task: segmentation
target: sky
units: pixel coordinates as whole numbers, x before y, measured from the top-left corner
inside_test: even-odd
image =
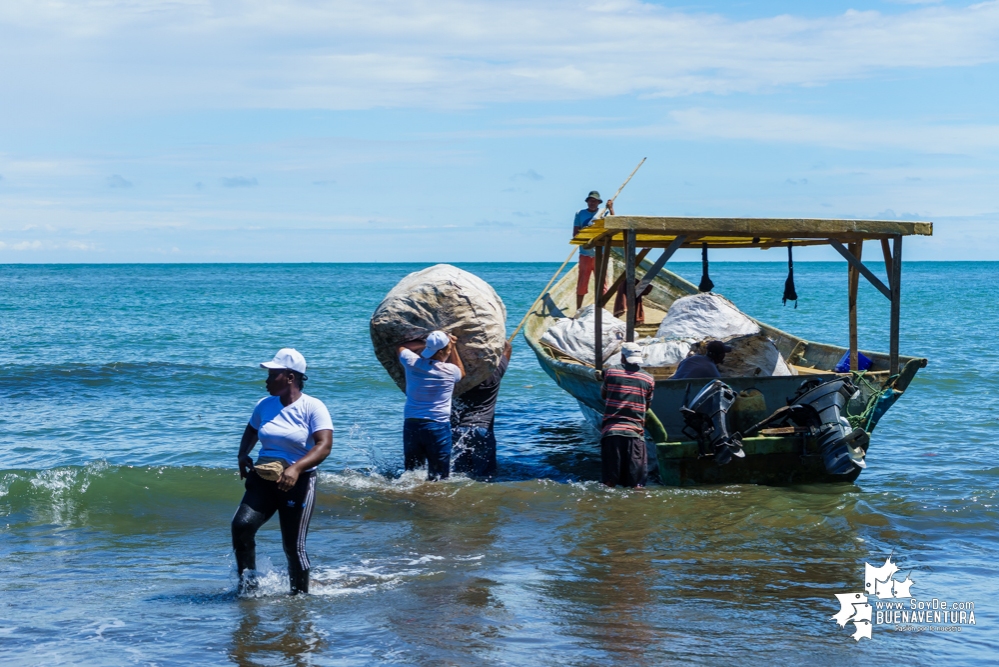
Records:
[[[619,214],[700,216],[865,218],[933,221],[934,237],[907,239],[904,257],[911,260],[999,260],[999,1],[641,2],[636,0],[516,2],[474,0],[313,2],[306,0],[4,0],[0,5],[0,262],[138,262],[563,261],[574,215],[591,189],[611,195],[643,156],[649,158],[616,202]],[[746,250],[716,259],[785,261],[783,253]],[[830,248],[807,248],[796,259],[839,260]]]

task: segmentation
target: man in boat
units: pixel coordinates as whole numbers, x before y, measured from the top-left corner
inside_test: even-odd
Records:
[[[640,345],[629,342],[622,345],[622,369],[612,367],[605,370],[601,393],[605,403],[601,443],[602,482],[609,486],[643,487],[646,483],[648,472],[648,461],[645,440],[645,428],[646,414],[651,405],[654,388],[654,379],[639,368],[643,358]]]
[[[451,404],[454,387],[465,375],[463,363],[457,351],[456,338],[442,331],[434,331],[429,334],[425,341],[413,341],[397,346],[397,355],[405,370],[406,394],[403,435],[405,470],[413,470],[427,462],[427,480],[433,480],[449,478],[452,446],[450,423]]]
[[[452,437],[454,452],[453,468],[455,472],[461,472],[477,478],[490,478],[496,473],[496,441],[494,431],[494,415],[501,381],[508,367],[512,352],[511,342],[506,342],[503,354],[495,371],[489,378],[452,401],[451,417]]]
[[[595,266],[595,250],[581,247],[579,251],[579,260],[577,270],[577,311],[582,307],[583,301],[588,291],[591,274],[593,274]],[[599,192],[594,190],[589,193],[585,200],[587,207],[579,211],[575,215],[573,227],[573,237],[577,236],[580,230],[591,225],[602,201]],[[608,200],[607,209],[610,214],[614,215],[613,200]],[[604,279],[603,291],[607,291],[607,275]]]
[[[715,340],[708,343],[705,354],[697,354],[689,356],[682,360],[678,366],[676,371],[669,379],[711,379],[721,377],[717,367],[724,361],[726,353],[731,351],[731,347],[720,341]]]

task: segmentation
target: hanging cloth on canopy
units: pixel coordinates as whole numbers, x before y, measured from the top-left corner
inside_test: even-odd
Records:
[[[708,271],[708,243],[702,243],[702,277],[698,288],[700,292],[709,292],[713,289],[714,285],[709,276]]]
[[[797,309],[797,304],[798,296],[795,289],[794,281],[793,268],[792,243],[788,242],[788,276],[785,282],[782,305],[786,305],[787,300],[793,300],[795,303],[794,308]]]

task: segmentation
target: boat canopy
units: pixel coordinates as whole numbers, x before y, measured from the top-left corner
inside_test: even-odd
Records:
[[[669,247],[679,236],[684,238],[679,247],[700,248],[705,243],[711,248],[770,248],[791,243],[796,246],[829,244],[831,239],[842,244],[870,240],[888,240],[898,236],[932,235],[932,222],[906,222],[879,220],[817,219],[667,217],[619,215],[605,217],[582,229],[572,240],[572,244],[592,247],[610,240],[613,247],[625,246],[625,230],[635,230],[636,244],[641,247]]]
[[[601,217],[578,232],[570,243],[595,249],[595,285],[604,285],[612,248],[621,247],[626,271],[607,293],[598,295],[596,301],[602,306],[623,283],[626,295],[627,321],[626,340],[634,341],[636,296],[657,276],[671,256],[680,248],[702,248],[706,267],[708,248],[761,248],[830,245],[848,262],[849,346],[850,369],[858,369],[857,294],[859,276],[862,275],[890,301],[890,372],[894,375],[899,372],[899,329],[900,325],[902,237],[913,235],[932,236],[932,222],[906,222],[882,220],[670,217],[621,215]],[[880,242],[886,271],[887,285],[862,262],[863,243],[869,240]],[[664,248],[662,253],[640,280],[636,274],[637,263],[654,248]],[[595,341],[602,341],[602,308],[597,308],[594,326]],[[599,358],[595,366],[599,371],[602,364]],[[712,289],[709,282],[700,289]],[[636,257],[638,246],[645,249]]]

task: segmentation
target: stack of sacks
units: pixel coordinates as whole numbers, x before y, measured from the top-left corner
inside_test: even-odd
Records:
[[[711,340],[722,340],[732,347],[719,369],[722,376],[729,377],[764,376],[788,376],[794,374],[772,341],[763,334],[759,325],[736,308],[734,304],[720,295],[709,293],[701,293],[677,299],[670,307],[657,332],[657,339],[662,346],[670,342],[674,346],[661,356],[673,359],[673,351],[679,347],[678,342],[684,344],[695,343],[690,346],[695,353],[703,353],[707,342]],[[649,348],[655,347],[653,343],[649,343]]]
[[[578,312],[575,319],[565,318],[557,321],[543,334],[541,341],[582,362],[593,365],[595,360],[594,344],[595,332],[594,327],[595,323],[594,306],[590,305]],[[607,359],[619,351],[626,335],[626,324],[613,316],[609,311],[603,309],[602,320],[602,337],[603,359]]]
[[[433,330],[443,330],[458,337],[458,351],[466,371],[465,377],[456,385],[455,395],[459,395],[490,377],[498,365],[506,340],[506,313],[504,304],[493,288],[481,278],[451,265],[441,264],[405,276],[388,294],[376,309],[370,321],[370,334],[376,356],[400,389],[405,390],[405,374],[396,354],[397,345],[408,341],[425,338]]]

